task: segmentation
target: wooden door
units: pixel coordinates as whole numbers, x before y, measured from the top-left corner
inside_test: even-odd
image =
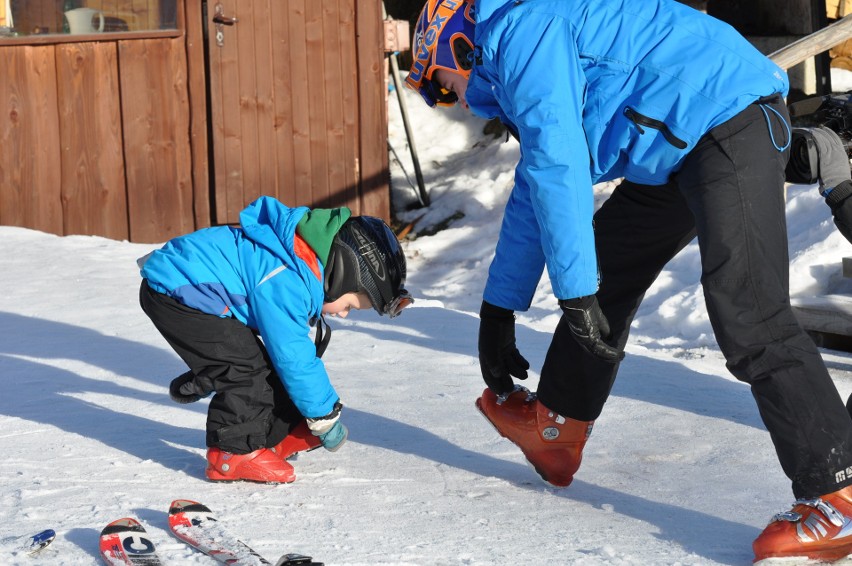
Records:
[[[214,191],[213,224],[236,223],[243,207],[260,195],[272,195],[289,205],[318,207],[349,206],[355,214],[371,214],[386,217],[389,209],[386,182],[383,191],[374,189],[387,167],[386,132],[381,59],[380,2],[366,2],[356,7],[356,0],[208,0],[205,12],[208,55]],[[363,23],[356,23],[356,8],[359,19],[375,20],[376,42],[368,42],[365,55]],[[368,81],[357,70],[371,59]],[[371,123],[364,126],[364,105],[378,110],[368,111]],[[364,172],[364,159],[368,159],[370,172]],[[368,99],[358,89],[369,88]],[[364,173],[371,175],[365,183]]]

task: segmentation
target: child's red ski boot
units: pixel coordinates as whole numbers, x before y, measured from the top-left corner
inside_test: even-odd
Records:
[[[293,467],[282,459],[270,449],[262,448],[247,454],[235,454],[223,451],[215,447],[209,447],[207,453],[208,465],[206,469],[206,477],[212,481],[236,481],[241,480],[268,483],[292,483],[296,478]]]
[[[477,407],[503,437],[507,438],[519,447],[527,459],[543,479],[554,486],[563,487],[570,485],[582,459],[582,451],[592,430],[593,422],[585,422],[563,417],[548,409],[524,388],[519,388],[504,398],[499,398],[488,388],[476,402]]]
[[[318,448],[323,445],[319,438],[312,434],[305,420],[302,420],[293,428],[285,438],[271,449],[275,453],[282,459],[286,459],[299,452],[308,451]]]
[[[816,499],[795,501],[791,510],[777,514],[753,543],[754,563],[768,558],[791,557],[802,557],[825,562],[832,562],[852,554],[852,485]]]

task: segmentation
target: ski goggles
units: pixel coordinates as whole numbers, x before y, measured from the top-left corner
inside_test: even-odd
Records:
[[[424,80],[418,90],[419,93],[430,107],[437,106],[452,106],[458,101],[458,97],[455,92],[446,89],[442,87],[435,81],[431,79]]]
[[[382,313],[388,315],[391,319],[399,315],[403,309],[412,304],[414,300],[410,293],[406,289],[401,289],[400,294],[396,296],[393,300],[385,305]]]

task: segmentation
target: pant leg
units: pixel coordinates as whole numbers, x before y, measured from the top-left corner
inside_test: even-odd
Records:
[[[253,331],[236,319],[214,316],[185,306],[165,295],[151,290],[144,279],[140,289],[140,304],[155,326],[180,357],[186,362],[196,379],[204,388],[215,392],[208,409],[206,443],[232,453],[247,453],[259,448],[274,446],[288,434],[292,423],[298,422],[301,416],[288,396],[270,362],[265,348]]]
[[[675,183],[659,186],[646,186],[624,180],[594,216],[595,238],[601,282],[597,297],[600,305],[611,326],[612,336],[608,341],[621,347],[626,344],[630,325],[645,293],[668,261],[694,238],[694,219]],[[545,406],[565,416],[584,421],[591,421],[599,416],[615,380],[618,364],[606,363],[589,354],[576,343],[563,316],[557,326],[541,372],[538,397]]]
[[[761,415],[773,441],[783,470],[791,480],[796,497],[814,497],[840,489],[852,482],[852,423],[815,345],[798,324],[789,302],[789,266],[783,186],[786,155],[774,148],[769,134],[771,126],[776,141],[785,142],[787,134],[779,118],[753,104],[739,115],[711,131],[688,156],[676,180],[695,217],[702,262],[702,281],[709,317],[728,368],[736,378],[749,384]],[[786,109],[779,101],[775,109],[786,117]]]

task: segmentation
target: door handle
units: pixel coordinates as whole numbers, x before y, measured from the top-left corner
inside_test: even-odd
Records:
[[[227,17],[218,13],[214,15],[213,20],[214,23],[220,25],[226,25],[231,26],[238,22],[238,18],[234,17]]]
[[[224,30],[223,26],[233,26],[239,21],[238,18],[225,16],[224,11],[224,6],[220,3],[216,3],[214,10],[214,15],[212,20],[215,25],[215,32],[216,42],[219,47],[224,47]]]

